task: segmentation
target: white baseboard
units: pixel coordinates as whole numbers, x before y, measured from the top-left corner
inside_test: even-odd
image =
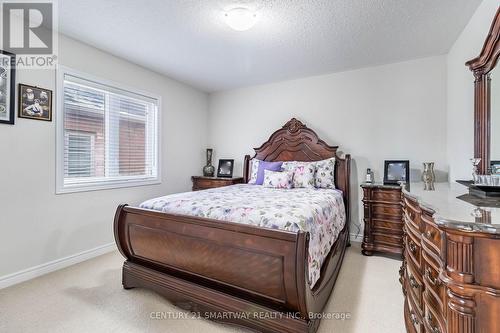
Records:
[[[356,242],[361,243],[362,241],[362,234],[360,234],[350,233],[350,241],[352,242]]]
[[[116,244],[113,242],[66,257],[20,271],[0,277],[0,289],[1,289],[26,281],[46,274],[87,260],[112,251],[116,249]]]

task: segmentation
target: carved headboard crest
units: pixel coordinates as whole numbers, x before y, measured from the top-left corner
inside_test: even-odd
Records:
[[[283,161],[289,161],[293,160],[300,161],[316,161],[336,156],[337,146],[330,146],[320,139],[316,133],[294,117],[280,129],[274,132],[267,141],[258,148],[254,148],[255,152],[255,157],[261,160],[272,161],[278,160]]]
[[[281,128],[286,129],[291,133],[293,133],[298,132],[300,129],[304,129],[308,127],[305,125],[300,121],[295,118],[293,118],[287,122],[287,123]]]

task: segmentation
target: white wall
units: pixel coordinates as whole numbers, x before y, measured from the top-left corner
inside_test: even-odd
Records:
[[[452,47],[447,57],[447,98],[448,102],[447,111],[447,156],[450,166],[450,180],[463,179],[471,179],[472,166],[469,160],[474,154],[474,89],[473,85],[474,79],[471,71],[465,66],[465,62],[474,58],[479,55],[498,7],[498,0],[484,0],[480,5],[463,31]]]
[[[446,159],[446,67],[444,55],[388,65],[251,87],[211,94],[209,98],[209,143],[215,150],[215,161],[219,158],[235,158],[235,173],[242,174],[242,157],[253,152],[252,148],[257,147],[268,139],[269,135],[292,117],[296,117],[314,130],[329,144],[339,145],[341,150],[349,153],[353,156],[352,173],[353,209],[352,222],[359,225],[362,217],[359,184],[363,180],[367,167],[374,169],[376,179],[381,180],[383,176],[383,162],[387,159],[410,159],[414,178],[420,176],[421,162],[434,161],[441,179],[449,168]]]
[[[55,123],[16,118],[14,126],[0,124],[0,283],[3,276],[100,246],[114,242],[112,228],[114,212],[119,203],[137,204],[145,199],[174,192],[190,190],[190,175],[199,174],[204,162],[204,151],[207,133],[207,95],[192,88],[68,38],[61,36],[59,43],[59,63],[71,68],[162,96],[162,184],[158,185],[69,194],[55,195]],[[17,82],[55,90],[55,72],[47,70],[18,70]]]

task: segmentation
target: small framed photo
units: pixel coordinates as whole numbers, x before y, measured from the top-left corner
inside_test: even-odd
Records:
[[[400,182],[409,183],[409,173],[410,169],[409,164],[409,160],[386,160],[384,164],[384,184],[397,184]]]
[[[219,162],[217,172],[217,177],[223,177],[232,178],[233,173],[234,159],[219,159]]]
[[[48,121],[52,121],[52,91],[50,90],[23,84],[19,84],[19,93],[18,116],[21,118],[25,118]]]
[[[500,161],[498,160],[492,160],[490,161],[491,173],[494,174],[500,174]]]
[[[15,114],[14,110],[15,106],[15,55],[6,51],[0,50],[0,123],[9,124],[14,125]]]

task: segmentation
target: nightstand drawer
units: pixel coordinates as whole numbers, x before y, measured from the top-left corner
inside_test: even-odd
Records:
[[[397,202],[399,203],[401,200],[401,190],[395,190],[387,189],[383,190],[379,189],[376,189],[372,191],[371,198],[369,198],[373,201],[377,201],[388,202],[392,203]]]
[[[236,184],[243,183],[243,177],[235,178],[227,178],[207,177],[193,176],[192,179],[193,184],[191,189],[194,191],[214,188],[232,185]]]
[[[397,219],[402,217],[402,210],[401,206],[398,205],[382,204],[373,203],[372,206],[371,212],[373,217],[378,217],[376,218],[385,217],[390,217],[395,218]]]

